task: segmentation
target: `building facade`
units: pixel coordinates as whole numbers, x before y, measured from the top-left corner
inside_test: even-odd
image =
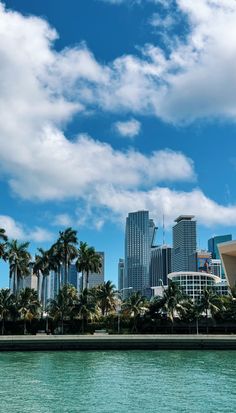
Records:
[[[166,285],[168,281],[167,276],[171,271],[172,265],[172,249],[171,247],[166,245],[161,245],[163,246],[156,247],[151,249],[150,268],[150,273],[149,271],[150,279],[150,286],[153,287],[157,286]]]
[[[149,272],[151,249],[152,244],[155,237],[155,225],[153,221],[149,219],[149,211],[138,211],[129,213],[126,219],[125,242],[125,288],[132,288],[132,292],[140,291],[144,295],[150,295],[150,283]]]
[[[183,215],[178,217],[175,221],[176,223],[173,228],[173,242],[172,265],[172,272],[183,271],[196,271],[196,236],[196,221],[192,215]]]
[[[225,235],[215,236],[209,239],[208,242],[208,251],[211,252],[212,256],[212,259],[216,259],[219,260],[220,258],[220,254],[218,246],[219,244],[232,241],[232,234],[227,234]],[[225,279],[225,274],[224,269],[222,266],[221,275],[222,279]]]
[[[168,277],[169,279],[178,285],[182,292],[190,298],[191,298],[193,302],[198,302],[200,301],[205,289],[214,289],[218,285],[220,286],[221,282],[220,278],[214,275],[207,273],[200,272],[196,272],[180,271],[182,272],[177,272],[169,274]]]

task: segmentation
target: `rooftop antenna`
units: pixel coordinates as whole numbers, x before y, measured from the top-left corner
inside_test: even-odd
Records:
[[[163,213],[163,245],[165,245],[165,217]]]

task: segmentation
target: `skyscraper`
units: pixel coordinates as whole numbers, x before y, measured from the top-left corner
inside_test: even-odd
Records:
[[[209,239],[208,242],[208,251],[211,252],[212,258],[212,259],[216,260],[220,260],[221,257],[220,256],[218,248],[218,244],[230,241],[232,241],[232,234],[227,234],[225,235],[215,236]],[[222,265],[221,274],[221,276],[224,280],[225,276],[224,269]]]
[[[211,252],[213,260],[214,259],[220,259],[220,256],[218,248],[218,244],[230,241],[232,241],[232,236],[231,234],[227,234],[227,235],[214,236],[208,240],[208,251]]]
[[[125,287],[132,287],[132,292],[140,291],[143,295],[148,295],[148,291],[150,287],[149,273],[150,257],[151,246],[154,238],[155,230],[155,225],[153,221],[149,219],[149,211],[138,211],[129,213],[126,219],[125,244]]]
[[[196,221],[192,215],[181,215],[175,220],[176,224],[173,228],[173,244],[172,267],[172,272],[185,271],[196,271],[196,255],[194,255],[196,251]]]
[[[164,285],[167,285],[168,281],[167,276],[172,270],[171,259],[172,261],[172,248],[166,245],[163,245],[158,247],[152,248],[151,252],[150,269],[150,286],[152,287]]]

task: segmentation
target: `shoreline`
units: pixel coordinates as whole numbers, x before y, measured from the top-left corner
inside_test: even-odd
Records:
[[[25,335],[19,336],[0,336],[0,351],[62,351],[75,350],[79,351],[94,350],[236,350],[236,335],[208,335],[204,334],[194,335],[142,335],[138,334],[120,335],[109,335],[105,334],[91,335],[45,335],[41,334],[34,336]]]

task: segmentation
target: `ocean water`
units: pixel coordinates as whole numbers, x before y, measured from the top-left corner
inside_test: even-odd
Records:
[[[90,352],[24,352],[0,353],[0,413],[7,413],[128,413],[132,412],[139,413],[175,413],[214,413],[218,412],[231,413],[236,412],[236,352],[219,351],[92,351]]]

